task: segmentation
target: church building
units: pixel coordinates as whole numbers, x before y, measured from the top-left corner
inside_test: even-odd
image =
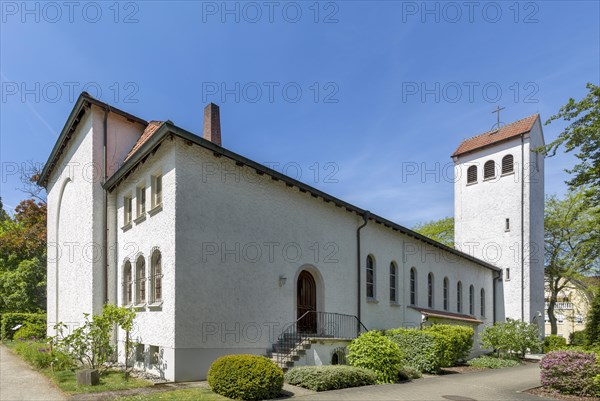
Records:
[[[544,141],[537,115],[463,142],[453,155],[456,165],[456,248],[446,246],[398,224],[252,161],[222,146],[219,107],[211,103],[204,109],[204,130],[202,138],[167,121],[147,121],[81,93],[38,180],[48,190],[48,333],[58,321],[73,329],[82,322],[84,313],[99,313],[106,302],[133,308],[137,313],[134,338],[138,344],[134,357],[136,366],[172,381],[205,379],[210,364],[221,355],[247,353],[270,356],[282,367],[343,362],[345,344],[366,330],[421,326],[437,323],[466,324],[480,332],[482,328],[509,317],[532,321],[543,308],[543,272],[533,244],[542,245],[543,235],[543,160],[530,150]],[[532,168],[540,181],[530,181]]]

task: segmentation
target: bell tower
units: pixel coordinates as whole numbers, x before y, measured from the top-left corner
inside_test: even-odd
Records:
[[[532,150],[545,144],[539,115],[536,114],[501,127],[499,122],[494,130],[464,140],[452,155],[455,165],[455,247],[466,253],[495,265],[503,270],[504,305],[506,317],[537,324],[542,334],[544,326],[544,172],[544,156]]]

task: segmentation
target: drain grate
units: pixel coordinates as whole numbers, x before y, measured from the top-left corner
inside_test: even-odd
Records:
[[[472,398],[456,395],[443,395],[442,398],[452,401],[478,401]]]

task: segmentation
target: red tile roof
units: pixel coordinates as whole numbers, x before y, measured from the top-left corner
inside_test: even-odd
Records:
[[[489,146],[493,144],[513,138],[525,133],[529,132],[532,128],[535,122],[539,118],[539,114],[535,114],[525,118],[504,126],[498,129],[481,134],[465,140],[463,141],[452,155],[453,157]]]
[[[125,161],[129,159],[160,127],[164,122],[160,121],[150,121],[146,127],[144,131],[138,140],[127,155]]]
[[[412,309],[416,310],[422,314],[423,316],[455,320],[463,321],[478,324],[482,323],[482,321],[477,319],[473,316],[464,314],[454,313],[445,311],[441,311],[429,309],[413,306],[408,306]]]

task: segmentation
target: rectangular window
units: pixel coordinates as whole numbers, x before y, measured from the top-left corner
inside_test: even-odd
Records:
[[[417,287],[416,278],[416,271],[413,267],[410,271],[410,303],[411,305],[415,305],[417,304],[417,300],[416,285]]]
[[[367,257],[366,278],[366,292],[367,298],[371,298],[371,299],[375,297],[375,278],[374,263],[373,259],[369,256]]]
[[[158,346],[149,346],[149,350],[150,364],[153,365],[158,365],[160,360],[160,351]]]
[[[137,217],[140,217],[144,215],[146,211],[146,190],[145,186],[141,186],[137,188],[136,201],[136,207]]]
[[[559,314],[555,317],[557,317],[557,320],[559,324],[562,324],[564,321],[564,316],[563,314]]]
[[[132,197],[129,195],[124,197],[124,225],[127,225],[131,223],[132,217]]]
[[[162,203],[162,175],[159,174],[152,177],[152,208],[159,207]]]
[[[507,218],[505,220],[505,231],[510,231],[510,220],[511,219]]]
[[[145,360],[144,355],[145,351],[145,347],[144,344],[138,344],[135,349],[135,358],[136,362],[141,363],[143,363]]]
[[[508,281],[509,281],[511,277],[510,276],[510,268],[506,268],[505,271],[505,280]]]

